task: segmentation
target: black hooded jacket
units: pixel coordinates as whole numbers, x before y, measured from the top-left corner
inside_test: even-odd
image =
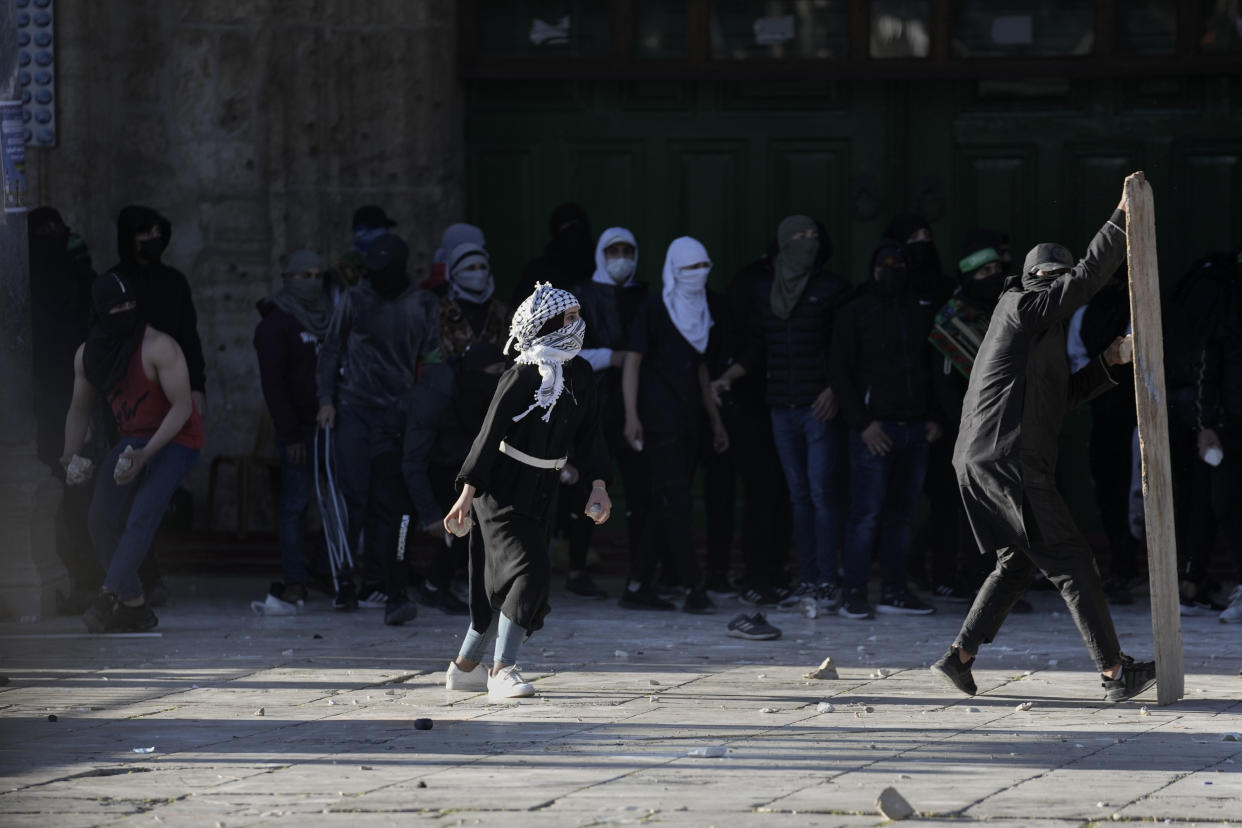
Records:
[[[1101,357],[1071,376],[1066,351],[1067,328],[1072,314],[1091,299],[1116,271],[1126,254],[1125,213],[1117,210],[1095,235],[1084,258],[1067,273],[1054,278],[1010,280],[995,309],[971,373],[953,459],[964,507],[982,554],[1010,546],[1029,548],[1033,539],[1024,519],[1023,502],[1031,504],[1034,515],[1059,516],[1062,524],[1070,519],[1056,491],[1055,472],[1062,421],[1066,412],[1114,385]],[[1072,526],[1039,524],[1035,537],[1049,543],[1076,532]]]
[[[111,269],[125,276],[136,292],[142,318],[147,324],[173,337],[181,348],[187,363],[191,390],[205,392],[205,362],[197,327],[197,316],[189,284],[183,273],[161,262],[141,264],[137,261],[134,246],[135,236],[158,224],[165,246],[171,238],[171,226],[168,220],[156,211],[144,206],[130,205],[121,210],[117,223],[117,235],[119,262]]]
[[[1219,427],[1225,420],[1242,418],[1242,369],[1235,360],[1224,359],[1231,348],[1236,354],[1237,336],[1242,327],[1237,315],[1242,312],[1242,263],[1237,252],[1219,252],[1196,261],[1181,279],[1167,305],[1165,316],[1165,363],[1171,415],[1175,425],[1196,430]]]

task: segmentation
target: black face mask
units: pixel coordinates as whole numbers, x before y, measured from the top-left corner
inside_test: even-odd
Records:
[[[929,240],[908,243],[903,247],[908,267],[912,271],[920,271],[926,269],[938,269],[939,265],[938,256],[934,243]]]
[[[139,255],[146,259],[148,263],[153,264],[158,263],[167,245],[166,240],[160,237],[143,240],[138,243]]]
[[[410,286],[410,279],[403,266],[398,267],[391,267],[378,271],[369,271],[367,275],[375,291],[385,300],[391,300],[401,295]]]
[[[128,310],[100,315],[96,320],[96,324],[102,333],[110,337],[125,337],[133,333],[140,321],[139,313],[137,307]]]
[[[1006,277],[1002,271],[980,279],[968,278],[963,280],[962,287],[964,295],[974,302],[991,307],[996,304],[1002,291]]]
[[[876,281],[878,290],[885,295],[894,296],[903,290],[907,282],[907,268],[881,266],[877,268]]]

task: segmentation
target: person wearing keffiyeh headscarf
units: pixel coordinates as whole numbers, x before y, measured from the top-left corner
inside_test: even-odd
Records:
[[[517,672],[517,657],[522,641],[540,628],[549,609],[550,566],[547,544],[559,487],[559,472],[571,454],[582,478],[594,481],[587,501],[574,505],[598,524],[607,520],[612,507],[606,490],[611,471],[598,420],[594,378],[590,365],[579,356],[585,330],[576,296],[543,282],[517,307],[504,350],[516,359],[501,377],[480,430],[456,479],[461,494],[444,519],[445,530],[459,534],[469,530],[470,627],[457,657],[447,668],[447,690],[488,691],[493,700],[533,696],[533,688]],[[495,638],[492,668],[480,668],[488,643]]]

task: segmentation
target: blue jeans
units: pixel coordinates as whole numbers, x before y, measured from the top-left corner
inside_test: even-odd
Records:
[[[841,512],[837,482],[840,427],[836,421],[821,422],[813,416],[811,407],[771,409],[773,436],[792,502],[799,580],[805,583],[836,582],[841,534]]]
[[[306,584],[304,540],[304,517],[312,495],[316,470],[314,466],[314,442],[317,438],[316,426],[310,425],[302,428],[302,444],[306,449],[306,459],[301,465],[290,462],[287,444],[277,440],[277,445],[281,467],[281,492],[278,527],[285,584]]]
[[[113,472],[118,458],[126,447],[142,448],[148,441],[144,438],[123,438],[109,453],[97,470],[97,480],[88,515],[88,526],[93,545],[105,570],[104,589],[116,593],[121,600],[137,599],[144,594],[137,570],[146,556],[173,494],[198,457],[199,451],[173,443],[168,444],[150,459],[135,481],[121,487],[114,481]]]
[[[929,445],[924,422],[909,424],[885,422],[882,427],[892,443],[892,449],[886,455],[872,455],[862,440],[859,432],[852,430],[849,435],[851,498],[845,548],[845,589],[865,592],[871,572],[872,552],[878,548],[884,594],[902,594],[908,589],[906,566],[910,546],[912,517],[920,498],[926,472]]]

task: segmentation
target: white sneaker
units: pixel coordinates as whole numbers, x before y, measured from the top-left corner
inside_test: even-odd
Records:
[[[490,698],[496,700],[523,698],[534,696],[534,689],[532,685],[524,680],[518,670],[516,665],[511,665],[493,676],[489,674],[487,681],[487,687]]]
[[[488,690],[488,666],[480,663],[472,671],[464,671],[457,667],[455,662],[451,661],[446,672],[446,678],[445,689],[451,691],[484,692]]]
[[[1222,623],[1242,623],[1242,584],[1238,584],[1230,594],[1229,603],[1228,607],[1219,614],[1219,621]]]

